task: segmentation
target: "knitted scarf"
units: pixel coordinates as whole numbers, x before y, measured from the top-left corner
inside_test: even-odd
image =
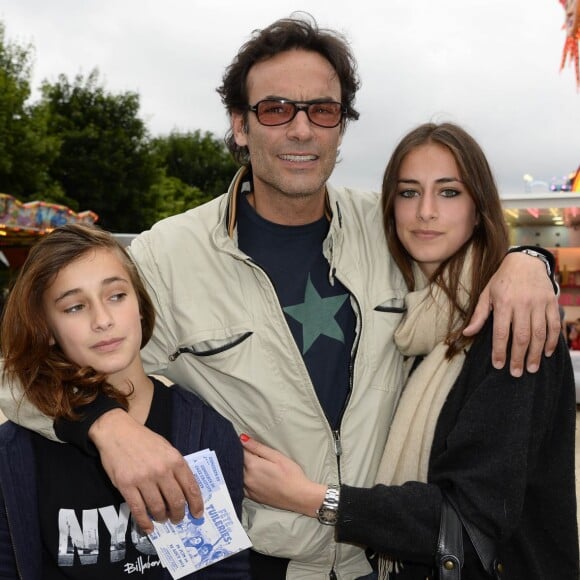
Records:
[[[425,357],[409,378],[403,391],[392,422],[383,456],[377,474],[376,483],[388,485],[400,485],[408,481],[426,482],[432,443],[438,418],[449,392],[456,380],[465,361],[465,352],[460,352],[449,361],[445,357],[447,346],[444,341],[448,333],[448,320],[452,314],[449,300],[439,286],[428,285],[422,289],[409,293],[406,299],[407,311],[395,334],[395,344],[404,355]],[[460,278],[459,301],[462,306],[466,305],[471,284],[471,250],[466,256]],[[397,570],[400,565],[382,554],[379,561],[379,580],[388,579],[390,571]],[[427,283],[419,269],[415,267],[415,279]],[[457,318],[455,327],[460,323]]]

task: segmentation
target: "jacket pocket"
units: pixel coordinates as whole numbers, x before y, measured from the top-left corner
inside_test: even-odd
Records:
[[[406,311],[406,307],[404,298],[391,295],[374,306],[369,312],[366,320],[367,326],[366,341],[362,350],[365,355],[366,372],[369,376],[368,383],[372,388],[397,394],[401,387],[402,367],[403,357],[397,348],[394,341],[394,334]]]
[[[376,306],[374,310],[378,312],[393,313],[403,313],[407,311],[404,298],[391,298]]]
[[[254,333],[251,331],[246,331],[233,334],[229,336],[221,338],[214,338],[197,342],[190,345],[180,347],[169,356],[169,360],[173,362],[182,354],[186,353],[201,357],[206,357],[222,353],[239,345],[250,337]]]

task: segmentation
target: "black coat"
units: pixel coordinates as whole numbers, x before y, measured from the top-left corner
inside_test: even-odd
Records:
[[[471,347],[462,370],[439,416],[430,458],[428,483],[409,482],[401,486],[376,486],[368,490],[342,486],[337,535],[339,541],[361,544],[405,563],[403,571],[391,577],[398,580],[430,577],[438,534],[442,489],[450,496],[466,518],[495,540],[505,569],[503,578],[522,580],[579,580],[574,460],[576,406],[573,372],[567,347],[562,339],[551,358],[544,357],[539,372],[514,379],[507,368],[496,370],[491,365],[492,324],[490,320]],[[469,580],[486,578],[468,539],[464,533],[466,559],[464,574]]]

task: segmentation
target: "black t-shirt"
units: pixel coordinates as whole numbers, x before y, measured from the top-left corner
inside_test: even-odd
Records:
[[[72,445],[57,443],[33,433],[32,438],[35,451],[39,505],[38,509],[43,547],[42,580],[82,579],[87,580],[118,580],[136,577],[151,580],[161,579],[162,566],[150,541],[133,522],[126,502],[110,481],[102,467],[99,459],[85,454]],[[171,391],[156,381],[150,413],[145,426],[169,439],[171,426]]]
[[[329,221],[324,217],[314,223],[297,226],[290,226],[275,224],[260,217],[250,205],[244,194],[240,194],[238,217],[238,244],[241,250],[251,257],[270,277],[296,344],[301,353],[320,402],[332,428],[337,428],[350,389],[350,363],[355,334],[356,321],[348,291],[337,279],[330,283],[330,265],[322,253],[323,243],[329,231]]]

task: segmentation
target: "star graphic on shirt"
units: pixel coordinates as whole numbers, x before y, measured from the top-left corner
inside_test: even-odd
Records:
[[[330,297],[322,298],[312,283],[309,275],[305,290],[304,303],[285,307],[284,312],[303,325],[303,353],[304,355],[319,336],[324,335],[344,343],[345,341],[344,334],[334,317],[348,298],[348,294],[344,294]]]

